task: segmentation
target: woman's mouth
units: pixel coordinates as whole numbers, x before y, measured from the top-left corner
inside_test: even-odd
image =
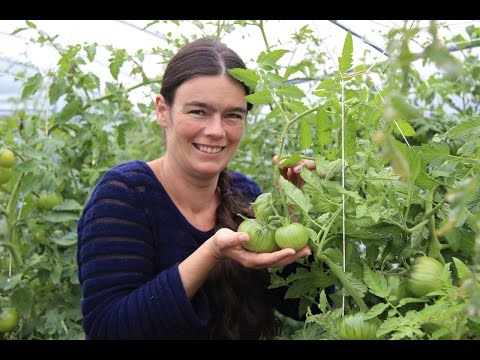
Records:
[[[199,151],[210,154],[214,154],[219,152],[223,150],[224,148],[225,147],[217,146],[210,146],[198,144],[194,144],[194,145]]]

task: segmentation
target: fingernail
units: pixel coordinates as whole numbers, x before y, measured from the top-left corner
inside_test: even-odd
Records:
[[[303,165],[302,163],[302,165],[298,165],[293,168],[294,172],[296,173],[300,173],[301,169]]]

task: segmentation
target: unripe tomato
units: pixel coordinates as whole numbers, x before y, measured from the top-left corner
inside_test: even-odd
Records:
[[[268,226],[264,226],[255,219],[245,219],[239,226],[237,230],[239,232],[244,232],[248,234],[250,239],[243,247],[248,250],[259,253],[272,252],[278,250],[277,244],[275,242],[275,232],[272,228]]]
[[[443,266],[439,261],[431,257],[422,256],[415,259],[412,264],[407,282],[407,285],[410,292],[417,297],[421,297],[433,291],[441,289],[442,285],[441,276],[443,272]]]
[[[373,340],[378,339],[376,333],[380,326],[382,322],[377,318],[373,318],[365,320],[363,312],[354,314],[346,315],[337,320],[336,327],[338,335],[341,340]]]
[[[268,224],[269,220],[269,217],[275,215],[275,212],[272,207],[272,197],[271,193],[263,193],[257,197],[255,201],[252,205],[254,211],[255,217],[260,223],[264,224]]]
[[[63,198],[60,194],[56,193],[41,193],[38,200],[38,206],[39,206],[41,210],[46,211],[52,210],[56,205],[58,205],[63,202]]]
[[[10,180],[11,176],[11,171],[8,169],[0,168],[0,184],[5,184]]]
[[[278,228],[275,233],[275,241],[281,249],[288,248],[292,248],[296,251],[300,250],[307,245],[309,237],[309,233],[307,228],[303,225],[299,223],[292,223],[286,226]]]
[[[10,150],[6,148],[0,150],[0,166],[5,168],[9,168],[13,166],[15,161],[15,157],[14,153]]]
[[[16,328],[18,324],[19,320],[19,316],[15,308],[13,307],[6,307],[1,310],[0,315],[0,332],[9,332]]]

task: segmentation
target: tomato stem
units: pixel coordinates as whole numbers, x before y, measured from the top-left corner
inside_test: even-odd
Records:
[[[340,281],[343,285],[347,293],[351,295],[359,307],[362,312],[368,312],[368,307],[364,301],[361,296],[357,291],[352,285],[346,276],[341,267],[328,258],[323,252],[319,257],[321,260],[325,262],[332,272]]]
[[[441,244],[439,240],[436,232],[435,217],[434,213],[432,213],[433,202],[433,198],[437,185],[435,185],[432,189],[428,191],[427,196],[425,203],[425,211],[427,215],[431,213],[430,218],[429,225],[431,236],[429,247],[428,256],[429,256],[438,260],[445,266],[445,260],[441,252]]]

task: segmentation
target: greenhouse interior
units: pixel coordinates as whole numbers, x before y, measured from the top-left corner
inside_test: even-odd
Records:
[[[1,20],[0,25],[0,340],[170,339],[341,340],[480,340],[480,20]]]

